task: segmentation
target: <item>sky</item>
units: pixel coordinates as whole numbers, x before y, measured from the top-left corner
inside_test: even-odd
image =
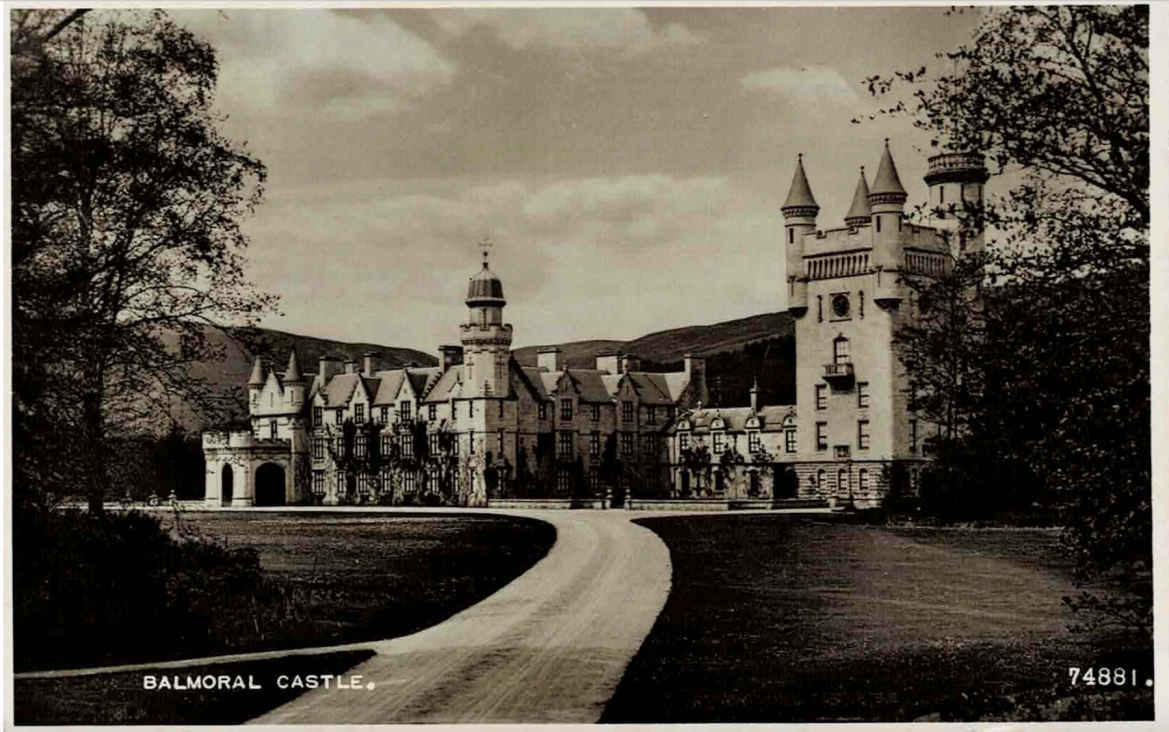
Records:
[[[864,77],[937,63],[934,54],[966,42],[977,19],[974,15],[947,16],[943,7],[889,8],[613,8],[272,9],[172,10],[172,16],[214,44],[221,64],[216,109],[227,116],[223,131],[263,160],[269,172],[265,201],[248,223],[250,277],[261,289],[281,295],[280,312],[260,324],[305,335],[431,350],[457,340],[468,278],[481,266],[480,239],[492,238],[491,267],[503,281],[515,347],[596,338],[628,339],[667,328],[716,322],[785,309],[781,204],[800,152],[820,210],[820,228],[840,226],[863,164],[871,181],[887,136],[911,203],[923,201],[928,140],[904,118],[852,124],[889,101],[870,98]]]

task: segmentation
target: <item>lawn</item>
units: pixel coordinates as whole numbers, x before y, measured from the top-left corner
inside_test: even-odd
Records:
[[[541,559],[555,541],[555,529],[547,523],[528,519],[475,514],[252,512],[164,513],[163,527],[198,534],[231,547],[254,547],[258,552],[263,581],[252,601],[226,603],[216,610],[207,634],[168,638],[161,634],[155,643],[130,646],[113,641],[104,644],[91,636],[86,644],[61,641],[17,650],[17,671],[102,666],[255,651],[330,645],[402,636],[433,625],[495,592]]]
[[[1039,530],[949,532],[930,529],[894,530],[775,514],[645,519],[640,521],[670,546],[674,584],[664,610],[625,675],[603,717],[603,722],[759,722],[965,720],[1045,716],[1152,718],[1152,692],[1144,687],[1122,694],[1068,688],[1068,666],[1104,665],[1137,666],[1142,680],[1151,677],[1151,651],[1142,648],[1105,651],[1106,645],[1071,634],[1061,598],[1074,592],[1067,567],[1055,551],[1056,532]]]
[[[304,692],[304,688],[280,688],[280,684],[291,687],[293,676],[340,674],[373,655],[372,651],[346,651],[312,656],[294,656],[278,659],[203,666],[180,669],[117,673],[54,679],[18,679],[14,681],[15,723],[34,725],[81,725],[240,724],[291,700]],[[172,678],[177,675],[182,679],[218,675],[238,676],[263,688],[200,690],[144,690],[144,676]],[[375,693],[377,689],[369,691],[353,690],[353,694]]]
[[[188,512],[178,519],[206,536],[234,544],[257,548],[265,576],[284,588],[298,620],[263,639],[252,639],[228,650],[260,650],[374,640],[409,634],[437,623],[489,596],[543,558],[555,540],[555,529],[544,521],[487,515],[225,512]],[[173,516],[163,524],[175,524]]]

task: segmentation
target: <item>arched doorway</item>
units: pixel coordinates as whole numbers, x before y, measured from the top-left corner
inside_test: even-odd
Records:
[[[794,469],[790,466],[783,466],[778,471],[776,483],[775,497],[781,499],[796,498],[798,493],[798,487],[799,479]]]
[[[285,473],[282,467],[273,463],[266,463],[257,469],[256,474],[255,497],[255,506],[281,506],[285,504]]]
[[[222,473],[221,496],[221,506],[230,506],[233,498],[233,472],[230,464],[225,464]]]

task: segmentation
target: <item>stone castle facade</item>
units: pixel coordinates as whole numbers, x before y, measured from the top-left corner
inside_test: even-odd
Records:
[[[567,368],[558,349],[541,349],[535,367],[519,365],[511,354],[512,326],[504,321],[504,285],[487,264],[469,281],[459,346],[441,346],[439,367],[379,369],[372,353],[360,363],[322,357],[315,373],[303,372],[294,351],[280,374],[257,357],[248,385],[251,431],[204,433],[207,504],[241,506],[299,503],[446,503],[474,506],[505,498],[575,498],[578,505],[623,505],[626,498],[773,502],[794,499],[860,507],[878,506],[887,494],[897,465],[912,487],[932,427],[916,417],[909,400],[908,377],[893,351],[893,334],[916,310],[906,278],[942,274],[961,253],[981,250],[983,238],[943,212],[955,204],[981,202],[987,174],[980,154],[946,154],[930,157],[927,181],[934,218],[927,227],[905,220],[906,195],[887,143],[871,188],[862,171],[843,227],[817,230],[818,208],[800,158],[783,207],[788,309],[796,320],[796,404],[759,406],[754,388],[748,407],[710,406],[703,359],[686,355],[681,372],[643,372],[632,355],[599,356],[593,369]]]

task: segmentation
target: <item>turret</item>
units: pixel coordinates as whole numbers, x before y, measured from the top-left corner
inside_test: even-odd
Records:
[[[249,398],[249,405],[252,410],[258,405],[259,395],[264,384],[266,376],[264,366],[261,359],[258,355],[254,361],[253,368],[248,382]]]
[[[509,392],[509,367],[512,326],[504,323],[502,311],[506,303],[500,278],[489,269],[487,254],[488,242],[484,242],[483,268],[469,280],[467,299],[468,319],[461,327],[461,338],[464,349],[464,396],[506,396]]]
[[[969,252],[981,251],[983,247],[983,229],[980,218],[984,195],[984,186],[989,177],[982,153],[974,152],[944,153],[930,157],[928,161],[928,171],[924,179],[929,187],[929,205],[931,213],[931,225],[942,231],[948,232],[951,242],[951,251],[956,256]]]
[[[294,347],[290,354],[289,361],[282,380],[285,390],[285,398],[290,406],[297,408],[303,405],[305,396],[305,381],[299,367],[296,351]]]
[[[781,209],[785,222],[785,254],[788,307],[797,317],[807,310],[807,280],[803,263],[804,249],[803,236],[814,231],[819,208],[811,191],[802,163],[802,153],[797,157],[797,165],[788,194]]]
[[[864,173],[864,167],[861,165],[859,178],[852,201],[844,220],[847,226],[855,228],[866,227],[871,225],[872,210],[869,201],[870,191]]]
[[[877,272],[877,284],[873,300],[884,307],[896,307],[902,298],[901,285],[898,281],[902,262],[901,233],[903,213],[907,195],[900,181],[889,147],[889,141],[886,137],[883,154],[868,199],[871,211],[873,252],[872,262]]]

